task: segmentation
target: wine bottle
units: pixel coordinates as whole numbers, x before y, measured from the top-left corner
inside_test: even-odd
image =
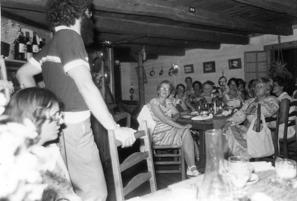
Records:
[[[29,35],[29,32],[26,32],[26,56],[25,54],[26,60],[29,60],[32,56],[32,46]]]
[[[19,34],[18,38],[15,39],[14,46],[14,58],[15,60],[19,60],[19,39],[20,35]]]
[[[25,39],[22,31],[21,30],[18,40],[19,45],[18,48],[18,59],[21,60],[25,60]]]
[[[34,32],[33,35],[32,50],[33,55],[35,55],[39,50],[39,45],[38,47],[36,32]]]

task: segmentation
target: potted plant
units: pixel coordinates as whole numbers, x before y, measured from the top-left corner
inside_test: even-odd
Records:
[[[292,80],[293,78],[293,76],[286,67],[287,65],[288,64],[284,62],[279,60],[275,60],[277,61],[272,61],[270,64],[270,69],[269,67],[268,73],[269,77],[274,78],[272,77],[279,76],[280,76],[287,80]]]

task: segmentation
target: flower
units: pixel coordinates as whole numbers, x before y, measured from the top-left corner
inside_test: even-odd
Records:
[[[2,41],[7,43],[10,44],[10,51],[14,51],[14,45],[13,45],[15,41],[21,33],[19,24],[15,23],[14,23],[10,20],[6,21],[2,20],[1,23],[1,39]]]

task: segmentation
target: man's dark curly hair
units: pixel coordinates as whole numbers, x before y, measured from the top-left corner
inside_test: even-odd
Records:
[[[93,0],[48,0],[47,3],[46,18],[51,29],[52,29],[57,26],[62,25],[68,26],[68,27],[75,24],[75,19],[78,19],[83,16],[83,15],[87,9],[91,9],[91,4]]]

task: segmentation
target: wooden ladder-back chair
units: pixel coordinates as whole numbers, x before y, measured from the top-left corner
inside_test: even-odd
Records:
[[[151,192],[155,192],[157,189],[157,185],[155,175],[151,146],[150,137],[148,131],[146,122],[142,122],[142,129],[136,132],[135,137],[140,139],[140,137],[144,139],[145,151],[143,152],[137,152],[132,154],[128,157],[120,164],[119,161],[118,151],[117,147],[120,146],[120,142],[115,139],[115,135],[113,130],[108,131],[109,143],[111,158],[113,174],[115,188],[116,196],[117,201],[125,201],[124,195],[125,196],[136,188],[140,185],[149,180],[150,184]],[[124,188],[121,173],[131,167],[143,161],[146,160],[147,164],[148,172],[136,174],[128,183]]]
[[[287,133],[288,129],[285,129],[284,131],[284,135],[283,139],[280,140],[280,151],[282,152],[279,154],[285,158],[297,157],[297,136],[295,132],[295,136],[289,139],[287,137]],[[290,112],[290,108],[292,107],[296,107],[294,108],[297,109],[297,101],[288,102],[286,105],[289,105],[285,107],[286,111],[285,116],[284,128],[288,128],[289,127],[294,126],[296,132],[296,121],[297,111],[295,110],[294,110]],[[290,120],[290,117],[295,117],[294,120]],[[277,124],[278,126],[280,125],[278,124]]]
[[[152,145],[155,169],[156,169],[155,173],[162,173],[166,174],[171,173],[180,173],[181,175],[181,179],[184,180],[186,179],[186,175],[185,158],[184,153],[182,149],[182,145]],[[154,129],[155,125],[155,124],[154,120],[153,120],[147,105],[144,105],[141,111],[138,116],[137,120],[140,125],[142,120],[146,120],[148,123],[150,137]]]

